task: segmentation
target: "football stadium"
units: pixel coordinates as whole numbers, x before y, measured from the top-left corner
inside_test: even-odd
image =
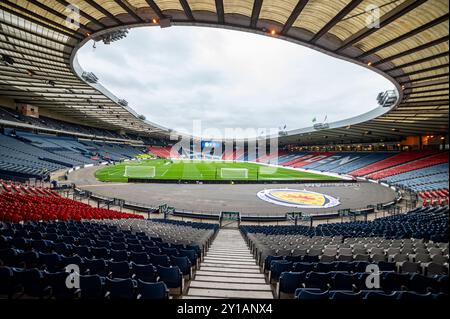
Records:
[[[362,302],[378,301],[398,303],[405,300],[446,301],[449,295],[449,39],[449,2],[445,0],[15,0],[1,0],[0,11],[0,299],[117,300],[167,300],[186,304],[200,299],[264,299],[267,305],[280,299],[311,301]],[[179,124],[197,120],[214,120],[219,128],[255,127],[255,135],[214,135],[179,129]],[[271,59],[264,56],[279,44],[290,46],[285,55]],[[250,52],[252,40],[264,42],[268,46]],[[275,95],[272,99],[258,95],[256,87]],[[344,80],[352,71],[365,77]],[[280,63],[288,67],[278,73],[274,67]],[[152,41],[139,41],[139,36],[151,36]],[[307,86],[318,78],[319,88]],[[180,56],[185,49],[193,60]],[[244,39],[231,46],[227,40]],[[246,56],[242,65],[235,56]],[[325,59],[316,66],[313,59]],[[305,63],[301,70],[294,63]],[[223,67],[230,75],[217,71]],[[368,92],[368,101],[360,91]]]

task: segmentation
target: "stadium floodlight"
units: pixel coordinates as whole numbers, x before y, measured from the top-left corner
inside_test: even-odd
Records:
[[[327,129],[329,128],[329,124],[327,123],[317,123],[313,125],[313,128],[317,130]]]
[[[94,41],[99,42],[99,41],[103,41],[104,44],[109,44],[112,42],[118,41],[126,37],[128,33],[128,29],[122,29],[114,31],[104,34],[100,35],[94,38]]]
[[[379,105],[382,107],[390,107],[394,105],[397,101],[398,97],[396,91],[392,90],[387,90],[389,91],[379,93],[377,96],[377,100]]]
[[[128,106],[128,102],[124,99],[120,99],[119,98],[118,103],[123,106]]]
[[[97,83],[98,81],[98,79],[94,73],[90,72],[83,72],[82,74],[82,78],[88,82],[91,83]]]

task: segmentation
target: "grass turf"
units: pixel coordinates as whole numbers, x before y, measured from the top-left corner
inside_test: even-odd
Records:
[[[125,174],[126,166],[134,168],[128,170],[129,176],[134,178],[154,179],[177,180],[244,180],[257,181],[284,180],[288,181],[297,180],[339,180],[339,178],[312,173],[293,170],[280,167],[270,167],[254,163],[206,161],[174,160],[157,159],[135,162],[127,162],[105,167],[96,171],[95,175],[98,180],[105,182],[127,182],[128,178]],[[242,170],[237,170],[234,177],[233,172],[229,170],[221,174],[221,168],[247,169],[247,177],[244,177]],[[149,173],[153,173],[150,167],[154,167],[154,178],[149,178]]]

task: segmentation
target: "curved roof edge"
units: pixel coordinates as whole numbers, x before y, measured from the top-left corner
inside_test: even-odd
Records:
[[[300,45],[341,60],[355,64],[370,70],[371,71],[379,74],[388,80],[394,85],[397,96],[397,101],[389,107],[382,107],[378,106],[374,109],[362,114],[346,119],[334,122],[328,123],[330,129],[341,128],[357,124],[371,120],[385,114],[396,107],[401,101],[403,97],[403,92],[399,83],[392,77],[378,69],[369,67],[368,65],[360,62],[334,53],[309,43],[282,36],[277,36],[278,39],[286,41]],[[101,30],[93,34],[76,45],[71,53],[70,61],[72,71],[77,75],[79,79],[106,96],[119,106],[123,107],[137,118],[138,114],[130,107],[119,104],[119,98],[106,88],[99,83],[91,83],[85,80],[82,75],[85,71],[78,62],[77,55],[78,51],[88,42],[99,36],[123,29],[124,25]],[[193,22],[194,23],[178,22],[173,22],[172,26],[191,26],[217,28],[251,33],[263,36],[269,36],[266,32],[234,26],[223,26],[214,24]],[[286,136],[294,136],[300,134],[315,133],[318,131],[312,127],[306,127],[288,131]],[[145,123],[168,133],[183,136],[184,133],[174,132],[170,129],[148,120],[144,120]],[[147,24],[134,24],[132,25],[127,25],[126,28],[151,27]],[[284,139],[284,136],[271,136],[267,138],[276,138]],[[191,135],[193,139],[202,137]]]

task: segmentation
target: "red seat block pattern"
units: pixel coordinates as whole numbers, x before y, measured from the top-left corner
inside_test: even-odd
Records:
[[[178,158],[178,154],[171,154],[171,146],[162,147],[156,146],[151,146],[147,148],[151,153],[159,157],[164,158],[168,158],[172,156],[170,155],[173,155]]]
[[[435,151],[421,151],[419,152],[402,152],[390,157],[367,166],[356,170],[350,173],[350,175],[357,176],[364,176],[388,168],[399,165],[421,158],[432,155],[436,153]]]
[[[44,188],[34,188],[22,186],[17,187],[11,184],[10,192],[6,191],[0,193],[0,221],[16,222],[27,221],[69,220],[96,219],[112,219],[135,218],[143,218],[143,216],[135,214],[124,213],[112,210],[100,208],[94,208],[86,204],[82,203],[66,198],[61,197],[52,191]]]
[[[319,153],[309,154],[312,156],[307,155],[302,158],[301,159],[301,160],[294,163],[294,164],[288,166],[290,166],[296,168],[302,167],[320,160],[322,160],[332,155],[334,155],[334,153],[325,152],[323,153]]]
[[[383,170],[372,174],[368,176],[368,178],[375,179],[380,179],[389,176],[398,174],[431,166],[446,163],[449,161],[449,156],[448,152],[444,153],[441,153],[430,156],[408,163]]]

